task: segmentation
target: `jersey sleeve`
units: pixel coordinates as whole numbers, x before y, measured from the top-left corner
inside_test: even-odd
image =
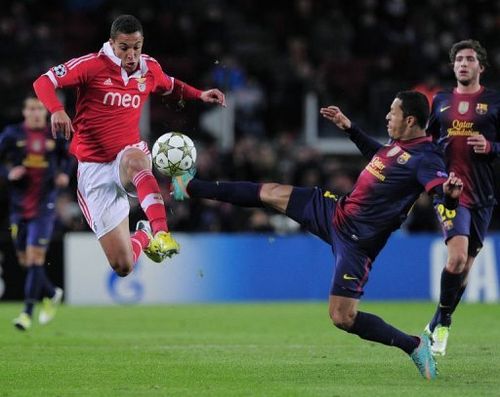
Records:
[[[72,59],[62,64],[53,67],[45,74],[53,84],[55,88],[73,87],[85,84],[89,79],[90,70],[93,64],[90,60],[97,56],[94,54],[90,54],[79,58]]]
[[[149,58],[149,67],[152,73],[154,78],[154,82],[153,93],[163,95],[167,95],[173,92],[174,86],[174,78],[169,76],[162,71],[161,65],[157,61],[152,58]]]
[[[436,152],[426,152],[417,169],[417,179],[427,192],[431,192],[435,187],[443,184],[447,180],[448,174],[447,174],[443,156]]]

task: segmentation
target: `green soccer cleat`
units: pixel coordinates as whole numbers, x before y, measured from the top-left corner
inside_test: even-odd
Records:
[[[56,314],[58,306],[59,306],[62,300],[63,294],[63,289],[56,287],[54,296],[51,298],[45,297],[42,301],[42,307],[39,314],[38,320],[41,325],[44,325],[52,321]]]
[[[172,177],[171,188],[171,194],[176,201],[182,201],[190,197],[187,191],[187,186],[189,182],[193,179],[196,173],[196,169],[192,167],[192,169],[180,175]]]
[[[433,341],[431,349],[433,355],[439,356],[443,356],[446,354],[447,342],[449,335],[449,327],[438,324],[434,330],[432,337]]]
[[[153,238],[151,228],[149,222],[144,220],[142,220],[137,223],[136,230],[143,230],[148,236],[150,240],[148,246],[142,250],[152,261],[159,263],[163,261],[167,257],[171,257],[175,254],[179,253],[180,249],[179,245],[173,238],[170,233],[163,231],[158,231]]]
[[[430,340],[428,336],[424,333],[420,337],[420,343],[411,354],[410,356],[413,361],[417,367],[422,376],[428,380],[436,379],[435,378],[437,375],[436,363],[434,358],[431,352]]]
[[[20,330],[25,331],[31,328],[32,322],[31,318],[27,313],[23,312],[20,315],[13,320],[13,323],[16,328]]]

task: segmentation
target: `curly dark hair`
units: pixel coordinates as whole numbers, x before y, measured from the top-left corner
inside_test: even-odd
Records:
[[[489,65],[487,57],[487,52],[485,48],[479,43],[481,42],[471,39],[467,39],[469,40],[465,40],[455,43],[451,48],[449,54],[451,64],[455,63],[456,54],[460,51],[464,49],[471,49],[475,51],[477,55],[477,58],[481,66],[485,68]]]

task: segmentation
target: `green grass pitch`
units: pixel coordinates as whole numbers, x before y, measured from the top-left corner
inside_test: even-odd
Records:
[[[440,376],[435,382],[429,382],[421,378],[410,359],[398,349],[367,342],[336,329],[330,325],[326,303],[265,303],[255,304],[95,307],[62,307],[53,323],[43,327],[36,324],[26,334],[16,330],[10,323],[21,308],[21,304],[0,304],[0,396],[82,396],[86,397],[99,396],[298,396],[422,396],[500,396],[500,305],[462,305],[456,313],[447,355],[438,361]],[[381,315],[385,320],[408,332],[419,333],[435,307],[429,303],[362,303],[360,309]]]

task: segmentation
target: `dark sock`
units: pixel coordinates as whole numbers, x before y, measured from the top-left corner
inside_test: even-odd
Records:
[[[192,179],[187,186],[187,191],[190,197],[203,198],[211,199],[230,203],[244,207],[264,207],[259,196],[261,184],[249,182],[214,182],[204,181],[197,179]]]
[[[25,312],[30,316],[32,316],[33,308],[35,303],[39,300],[44,281],[43,274],[43,270],[42,266],[31,265],[28,269],[25,281],[25,291],[24,289],[25,297]]]
[[[347,332],[358,335],[360,338],[381,343],[386,345],[398,347],[410,355],[420,343],[420,339],[417,337],[409,335],[399,330],[388,324],[378,316],[368,313],[362,312],[358,312],[353,325]]]
[[[456,308],[460,302],[463,295],[465,291],[467,284],[462,284],[462,285],[459,290],[456,298],[452,309],[452,312],[453,314],[456,309]]]
[[[40,265],[43,276],[42,296],[51,298],[54,297],[55,293],[55,288],[53,284],[49,278],[48,277],[46,272],[45,267],[41,266]]]
[[[456,301],[462,286],[463,278],[462,274],[456,274],[448,272],[444,267],[441,277],[441,285],[440,300],[433,318],[430,324],[430,330],[433,331],[438,324],[445,326],[451,326],[451,316],[456,306]]]

